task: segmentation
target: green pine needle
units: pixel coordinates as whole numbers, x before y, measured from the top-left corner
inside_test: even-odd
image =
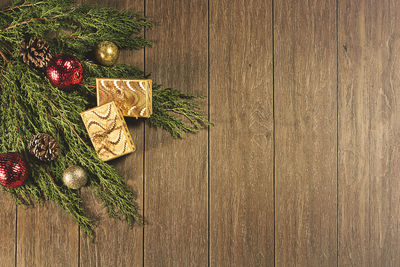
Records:
[[[104,203],[110,216],[123,219],[131,224],[135,223],[142,224],[135,201],[136,197],[113,167],[99,159],[91,145],[89,138],[79,113],[95,105],[95,78],[149,78],[144,72],[134,66],[120,65],[109,67],[99,66],[93,59],[93,48],[100,42],[106,40],[116,43],[120,48],[131,49],[140,49],[153,45],[140,34],[152,25],[145,17],[129,12],[120,12],[114,9],[87,5],[77,6],[72,0],[26,0],[14,1],[0,11],[0,102],[1,125],[0,132],[0,153],[16,151],[24,154],[31,171],[31,178],[21,187],[14,189],[2,188],[8,193],[21,205],[30,205],[43,200],[51,200],[71,215],[87,235],[92,236],[93,232],[94,222],[85,215],[79,190],[70,190],[62,184],[62,172],[70,165],[78,165],[84,168],[89,176],[88,188]],[[63,92],[51,85],[43,73],[27,66],[19,56],[21,44],[30,36],[39,36],[45,38],[49,43],[53,53],[67,52],[77,56],[84,68],[85,78],[78,90],[68,93]],[[207,116],[201,112],[201,105],[193,100],[201,96],[182,93],[173,89],[162,89],[157,85],[153,85],[153,114],[148,121],[152,125],[163,128],[171,133],[173,137],[180,138],[210,125]],[[59,142],[61,152],[59,157],[51,163],[39,162],[28,155],[26,146],[32,136],[38,133],[49,133]]]

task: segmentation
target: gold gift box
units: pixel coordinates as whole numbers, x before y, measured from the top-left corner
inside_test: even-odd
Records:
[[[119,109],[121,110],[123,115],[127,117],[143,117],[148,118],[152,113],[152,81],[147,79],[142,80],[128,79],[113,79],[100,78],[96,79],[97,97],[97,105],[99,106],[109,102],[114,101]]]
[[[110,102],[103,105],[86,111],[81,113],[81,116],[96,152],[101,160],[108,161],[135,151],[135,146],[122,114],[114,102]]]

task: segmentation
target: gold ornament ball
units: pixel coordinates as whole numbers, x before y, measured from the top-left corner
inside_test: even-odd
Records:
[[[110,66],[114,65],[117,60],[119,56],[119,50],[117,46],[112,42],[108,41],[103,41],[97,45],[96,52],[96,57],[99,63],[106,66]]]
[[[71,166],[64,171],[63,178],[63,183],[69,188],[74,189],[78,189],[86,185],[87,181],[87,175],[84,169],[78,166]]]

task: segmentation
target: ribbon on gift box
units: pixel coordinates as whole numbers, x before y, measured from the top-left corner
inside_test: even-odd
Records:
[[[106,120],[106,127],[104,127],[99,123],[95,121],[91,121],[88,126],[89,130],[94,124],[101,128],[97,131],[93,131],[92,140],[96,149],[96,152],[100,155],[105,151],[114,155],[115,156],[119,155],[110,148],[110,144],[114,146],[118,145],[122,138],[122,134],[123,126],[121,125],[117,127],[116,117],[112,120]],[[110,135],[115,131],[119,131],[118,135],[118,139],[115,141],[110,140]],[[121,153],[125,153],[127,145],[126,139],[125,141],[124,148]]]

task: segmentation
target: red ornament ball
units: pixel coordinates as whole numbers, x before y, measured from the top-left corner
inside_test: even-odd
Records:
[[[56,54],[49,62],[46,71],[47,76],[53,86],[65,91],[68,91],[72,89],[82,81],[83,77],[83,69],[81,64],[77,58],[69,54]]]
[[[15,188],[21,186],[26,180],[28,175],[28,171],[26,163],[23,157],[18,153],[4,153],[0,155],[0,184],[6,187],[11,188]]]

